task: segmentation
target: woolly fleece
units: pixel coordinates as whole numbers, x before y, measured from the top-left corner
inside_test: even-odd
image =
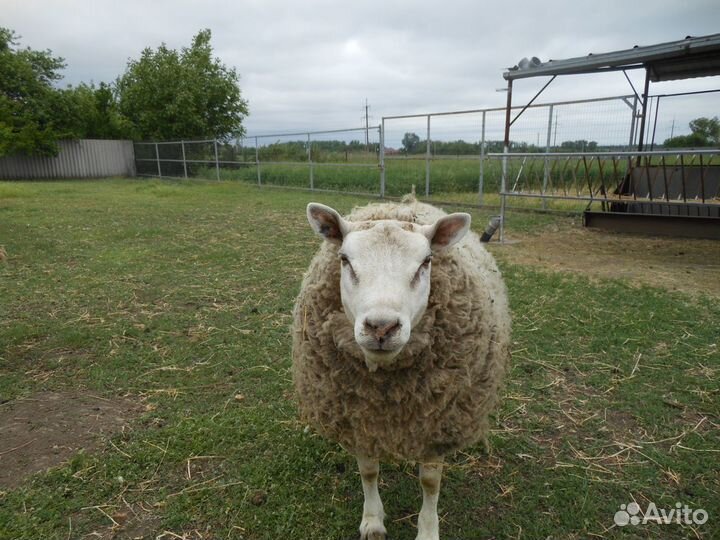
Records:
[[[427,309],[393,366],[369,372],[362,353],[354,338],[353,327],[345,316],[340,296],[340,265],[337,245],[324,241],[305,275],[293,314],[293,379],[301,417],[326,437],[338,443],[352,454],[381,459],[430,461],[486,438],[488,427],[488,415],[498,402],[498,390],[509,367],[510,321],[506,289],[494,260],[473,232],[469,232],[458,244],[434,256],[431,273],[431,289]],[[353,222],[389,219],[420,224],[431,224],[446,213],[434,207],[413,201],[406,204],[385,203],[356,208],[346,219]]]

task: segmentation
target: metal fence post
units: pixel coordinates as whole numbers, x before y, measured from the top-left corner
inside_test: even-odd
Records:
[[[487,111],[482,111],[482,124],[480,146],[480,163],[479,180],[478,194],[479,196],[478,203],[481,207],[483,205],[484,193],[484,175],[485,153],[486,114]]]
[[[636,132],[638,116],[637,115],[638,99],[637,94],[633,100],[629,142],[628,149],[629,152],[633,150],[634,148]],[[633,166],[633,158],[628,156],[627,165],[627,169],[628,173],[632,170]],[[638,156],[638,165],[640,162]]]
[[[379,140],[380,144],[379,155],[380,179],[380,197],[383,198],[385,197],[385,188],[386,181],[385,160],[385,119],[383,116],[381,123],[379,127]]]
[[[635,130],[637,118],[637,112],[638,98],[634,96],[631,114],[630,136],[629,138],[628,151],[632,151],[634,147],[635,137]]]
[[[505,194],[506,188],[506,181],[508,165],[508,157],[509,147],[505,146],[505,155],[503,156],[502,167],[501,184],[500,189],[501,193],[500,208],[500,223],[499,242],[504,244],[505,209],[506,211],[506,198]]]
[[[216,178],[219,182],[220,178],[219,162],[218,151],[218,146],[217,139],[215,139],[214,142],[215,161],[216,167]]]
[[[431,115],[427,115],[427,129],[426,152],[426,167],[425,190],[425,196],[429,198],[430,192],[430,167],[431,145],[431,125],[430,127],[431,119]]]
[[[159,154],[158,144],[157,142],[153,145],[155,146],[155,150],[157,167],[158,177],[162,178],[162,177]]]
[[[550,149],[552,130],[552,128],[554,107],[552,103],[549,107],[548,124],[546,142],[546,147],[545,151],[547,155],[550,153]],[[542,192],[543,197],[546,193],[549,178],[549,157],[546,155],[544,162],[544,172]],[[544,196],[542,199],[542,205],[543,209],[547,209],[547,200]]]
[[[311,141],[310,132],[307,135],[307,151],[309,167],[309,174],[310,190],[314,190],[314,169],[312,159],[311,145]]]
[[[509,79],[507,87],[507,100],[504,139],[502,168],[501,185],[501,205],[500,212],[501,218],[500,223],[499,240],[501,244],[504,243],[505,213],[506,199],[506,190],[508,167],[508,157],[511,145],[510,137],[512,102],[513,79]]]
[[[255,154],[256,162],[257,176],[257,180],[258,186],[262,186],[261,179],[261,175],[260,164],[259,153],[258,138],[256,135],[255,140],[256,151]]]
[[[186,179],[188,178],[187,169],[186,155],[184,141],[185,140],[181,141],[182,155],[183,164],[184,172],[184,178]]]

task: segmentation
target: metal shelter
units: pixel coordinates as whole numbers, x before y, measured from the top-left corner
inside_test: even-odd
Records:
[[[543,62],[536,58],[523,60],[502,75],[507,82],[507,99],[504,141],[504,154],[510,153],[510,127],[558,76],[623,71],[641,106],[638,146],[631,168],[613,192],[620,200],[613,202],[603,201],[603,212],[584,212],[586,225],[619,230],[720,238],[720,166],[704,164],[700,155],[700,163],[688,172],[684,166],[673,172],[659,166],[657,156],[646,155],[645,147],[650,82],[657,82],[720,75],[720,33],[648,46],[636,46],[630,49],[566,59]],[[550,79],[515,117],[511,119],[513,81],[522,79],[549,75]],[[645,69],[644,91],[639,96],[626,72],[635,69]],[[668,174],[676,174],[677,182],[667,181]],[[689,203],[688,198],[693,199],[693,204],[675,204],[679,202]],[[622,202],[630,197],[633,203]]]

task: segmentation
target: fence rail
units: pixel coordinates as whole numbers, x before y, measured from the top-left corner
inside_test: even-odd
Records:
[[[330,178],[327,171],[342,170],[344,175],[353,174],[363,177],[362,185],[369,186],[379,183],[382,158],[379,126],[315,131],[277,133],[245,136],[228,143],[211,140],[190,140],[135,143],[138,175],[180,178],[199,176],[236,179],[253,182],[259,185],[277,185],[310,189],[347,191],[342,177]],[[299,176],[296,169],[308,169],[304,176]],[[357,139],[359,135],[365,137],[366,143]],[[368,182],[369,176],[375,177],[375,181]],[[370,186],[367,192],[374,191]]]
[[[557,198],[606,203],[637,201],[660,204],[720,204],[720,149],[699,150],[631,152],[550,153],[488,154],[489,159],[502,162],[505,173],[500,194],[508,197]]]
[[[717,150],[696,150],[635,152],[639,121],[637,96],[619,96],[610,98],[535,104],[525,109],[516,107],[510,149],[502,154],[505,108],[497,108],[386,116],[379,126],[322,131],[294,132],[248,136],[228,144],[210,140],[136,143],[137,169],[140,175],[186,178],[200,176],[208,178],[241,180],[259,185],[397,197],[415,190],[425,200],[475,206],[498,206],[503,216],[506,208],[526,208],[549,211],[582,212],[598,205],[609,211],[714,217],[720,208],[720,157]]]
[[[488,158],[497,163],[502,172],[500,193],[502,217],[508,200],[539,200],[542,210],[551,207],[575,211],[592,210],[594,206],[605,212],[662,216],[679,216],[691,218],[720,218],[720,149],[704,149],[698,150],[626,152],[489,154]]]

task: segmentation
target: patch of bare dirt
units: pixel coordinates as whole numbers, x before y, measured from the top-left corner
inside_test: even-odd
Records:
[[[556,228],[537,234],[509,234],[510,240],[515,241],[502,245],[495,243],[488,244],[490,249],[499,259],[518,264],[541,267],[554,271],[579,273],[592,278],[619,278],[637,285],[648,285],[695,295],[709,295],[720,298],[720,242],[709,240],[634,236],[582,228]]]
[[[138,415],[141,409],[137,404],[125,399],[109,399],[88,394],[72,393],[42,392],[29,397],[7,402],[0,405],[0,489],[16,487],[29,475],[63,463],[82,449],[89,451],[99,446],[104,438],[121,431],[131,418]]]

